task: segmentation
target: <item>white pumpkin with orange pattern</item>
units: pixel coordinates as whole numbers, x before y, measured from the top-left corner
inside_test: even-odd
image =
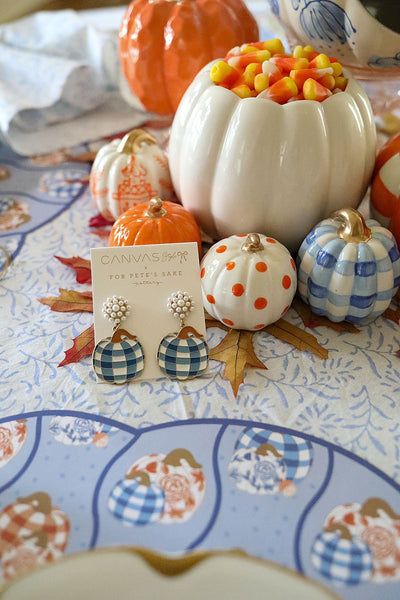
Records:
[[[105,219],[113,222],[123,213],[137,205],[149,201],[154,197],[159,197],[166,202],[172,198],[173,190],[171,181],[167,156],[157,144],[157,139],[142,129],[135,129],[127,134],[122,140],[116,139],[105,145],[98,151],[90,173],[90,189],[96,205],[99,211]]]
[[[287,248],[276,240],[261,234],[253,234],[233,235],[214,244],[206,254],[201,263],[201,281],[204,307],[211,316],[233,329],[258,330],[276,321],[284,315],[291,305],[297,287],[297,278],[295,264]]]

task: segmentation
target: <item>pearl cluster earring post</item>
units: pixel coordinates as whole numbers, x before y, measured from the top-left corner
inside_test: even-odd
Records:
[[[179,291],[174,293],[168,298],[167,305],[168,309],[174,316],[179,318],[182,326],[184,325],[184,321],[186,317],[194,308],[194,302],[192,297],[186,292]]]
[[[103,304],[102,310],[104,317],[108,319],[113,325],[113,329],[116,330],[121,324],[130,314],[130,306],[127,301],[123,296],[117,296],[113,296],[108,298]]]

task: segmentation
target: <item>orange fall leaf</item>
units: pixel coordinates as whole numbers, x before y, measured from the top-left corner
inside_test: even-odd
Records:
[[[90,260],[84,259],[80,257],[65,258],[57,256],[55,256],[61,263],[65,265],[74,269],[76,273],[76,281],[79,283],[91,283],[91,269]]]
[[[61,312],[93,312],[93,307],[92,292],[79,292],[72,290],[68,290],[61,288],[59,290],[61,296],[54,296],[38,299],[40,303],[49,306],[52,311]]]
[[[63,361],[57,366],[61,367],[68,364],[75,363],[79,361],[83,358],[89,356],[93,353],[94,347],[94,327],[92,324],[90,327],[76,337],[73,341],[73,346],[69,349],[65,351],[65,357]]]

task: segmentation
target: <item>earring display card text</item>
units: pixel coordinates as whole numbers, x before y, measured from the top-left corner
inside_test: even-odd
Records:
[[[193,310],[186,316],[184,324],[192,327],[206,340],[206,332],[201,289],[198,247],[197,242],[98,248],[91,249],[91,258],[95,343],[113,335],[113,324],[102,313],[103,304],[109,298],[115,295],[124,297],[130,306],[130,313],[119,327],[136,336],[144,351],[144,371],[133,381],[163,377],[157,361],[157,353],[160,342],[168,334],[178,333],[181,326],[181,320],[170,312],[167,306],[169,296],[179,291],[184,292],[191,296],[194,305]]]

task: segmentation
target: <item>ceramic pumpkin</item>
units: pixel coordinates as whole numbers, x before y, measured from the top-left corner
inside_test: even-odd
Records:
[[[135,336],[123,329],[117,329],[112,336],[100,340],[96,345],[93,352],[93,368],[98,378],[108,383],[123,384],[140,376],[144,369],[144,351],[142,346]]]
[[[243,235],[239,234],[222,240],[211,247],[201,261],[201,282],[204,307],[210,315],[232,328],[237,329],[256,330],[276,321],[287,311],[293,299],[297,282],[295,264],[288,250],[274,239],[260,234]]]
[[[173,193],[169,170],[168,160],[165,154],[157,144],[156,138],[145,131],[140,129],[135,129],[127,134],[122,140],[116,139],[105,145],[98,151],[90,173],[90,189],[96,205],[100,213],[108,220],[113,221],[127,210],[137,205],[148,201],[154,196],[159,196],[164,200],[170,200]]]
[[[152,198],[148,204],[141,204],[127,211],[118,218],[111,229],[108,246],[128,246],[144,244],[191,242],[197,242],[200,254],[201,248],[201,234],[198,226],[193,216],[180,205],[172,202],[162,202],[160,198]]]
[[[400,244],[400,132],[397,135],[387,141],[378,154],[376,161],[374,177],[372,181],[370,197],[371,205],[371,214],[375,218],[383,225],[389,228],[394,235],[399,247]]]
[[[131,90],[147,110],[162,114],[171,114],[175,112],[184,92],[200,69],[212,60],[225,55],[230,48],[251,41],[258,41],[258,27],[255,19],[242,0],[151,0],[135,0],[129,6],[122,21],[119,34],[119,53],[123,73]]]
[[[344,197],[348,206],[357,207],[370,182],[375,160],[376,133],[373,113],[366,93],[356,80],[350,78],[345,91],[331,96],[322,102],[308,100],[279,104],[269,99],[257,97],[240,99],[234,92],[212,82],[210,76],[211,65],[207,65],[197,76],[183,97],[173,121],[169,146],[169,163],[174,189],[184,207],[192,213],[202,230],[216,239],[247,231],[255,231],[275,237],[291,251],[297,251],[303,239],[317,222],[343,206]]]
[[[373,220],[365,221],[361,214],[353,209],[344,209],[333,213],[332,217],[319,223],[305,239],[298,252],[298,290],[303,300],[309,304],[315,313],[327,317],[334,322],[347,321],[358,323],[371,321],[383,313],[388,307],[400,283],[400,257],[395,240],[392,234]]]
[[[130,474],[116,484],[109,495],[108,504],[108,508],[113,515],[127,526],[136,525],[145,525],[159,520],[163,512],[165,505],[165,495],[163,489],[158,485],[150,480],[149,475],[145,472],[138,471]]]

